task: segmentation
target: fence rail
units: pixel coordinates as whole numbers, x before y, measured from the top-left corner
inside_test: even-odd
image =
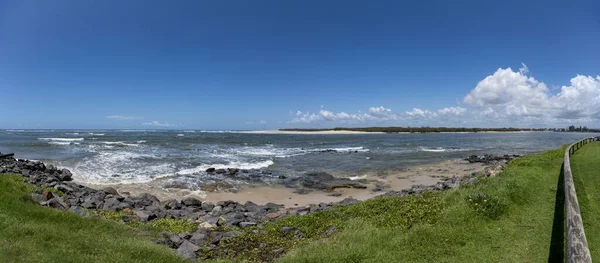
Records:
[[[575,153],[579,149],[589,142],[597,140],[597,138],[587,138],[571,144],[565,151],[563,170],[564,177],[565,197],[566,221],[566,255],[568,263],[591,263],[592,261],[586,238],[575,188],[570,163],[570,155]]]

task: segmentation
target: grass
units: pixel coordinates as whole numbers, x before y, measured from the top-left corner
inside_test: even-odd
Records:
[[[0,175],[0,262],[183,262],[173,251],[165,247],[153,244],[149,238],[141,236],[137,229],[99,218],[81,218],[71,213],[42,207],[31,200],[28,193],[34,189],[22,183],[22,177],[18,175]]]
[[[600,173],[598,169],[600,166],[600,142],[595,142],[586,145],[575,153],[571,158],[571,165],[574,181],[583,221],[585,231],[592,258],[599,259],[600,257]]]
[[[525,157],[514,161],[497,177],[481,180],[476,185],[452,191],[427,194],[421,197],[398,197],[375,199],[350,207],[304,217],[295,217],[279,223],[320,231],[332,224],[342,229],[327,242],[312,242],[295,250],[276,261],[289,263],[328,262],[533,262],[562,262],[564,242],[560,194],[561,170],[564,148],[554,150]]]
[[[286,219],[264,225],[262,232],[255,228],[246,229],[242,235],[222,241],[221,249],[205,254],[206,259],[221,258],[239,261],[273,260],[288,263],[328,262],[504,262],[563,262],[564,232],[564,213],[561,166],[565,147],[514,160],[499,176],[478,181],[475,185],[444,192],[427,192],[421,196],[389,197],[372,199],[358,204]],[[31,261],[92,262],[171,262],[179,260],[170,250],[152,244],[145,238],[139,236],[140,229],[98,218],[84,219],[68,213],[40,207],[30,201],[15,176],[0,176],[0,252],[0,262]],[[188,226],[179,222],[162,222],[159,227],[176,227],[185,232]],[[573,163],[579,162],[576,158],[585,153],[586,146],[575,157]],[[278,248],[284,248],[287,254],[280,258]],[[293,227],[292,231],[283,232],[284,227]],[[106,215],[117,219],[122,215]],[[590,230],[591,235],[599,236]]]

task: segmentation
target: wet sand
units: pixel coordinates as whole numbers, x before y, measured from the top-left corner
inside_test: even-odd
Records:
[[[384,174],[367,174],[355,179],[367,184],[367,189],[336,189],[335,192],[341,194],[340,196],[331,196],[332,192],[326,192],[314,190],[306,194],[293,193],[298,189],[289,188],[279,185],[250,186],[240,189],[238,193],[228,192],[205,192],[180,189],[165,189],[161,187],[166,179],[156,180],[148,183],[138,184],[104,185],[86,185],[93,188],[102,188],[108,186],[116,188],[120,193],[128,192],[132,195],[138,195],[142,193],[149,193],[157,196],[161,200],[172,199],[181,199],[185,197],[192,196],[208,202],[215,202],[225,200],[231,200],[242,203],[249,201],[259,204],[265,204],[269,202],[285,205],[287,207],[301,206],[312,204],[334,202],[340,201],[348,197],[352,197],[359,200],[366,200],[392,190],[396,191],[410,188],[414,185],[433,185],[447,178],[467,176],[474,172],[483,171],[486,166],[480,163],[471,164],[463,160],[450,160],[437,163],[413,166],[396,171],[391,171]],[[373,191],[377,185],[385,187],[380,191]]]

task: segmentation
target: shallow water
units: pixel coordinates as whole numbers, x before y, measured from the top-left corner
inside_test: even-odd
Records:
[[[233,132],[123,130],[0,130],[0,152],[14,152],[18,158],[40,160],[70,169],[77,181],[96,184],[119,183],[141,183],[164,177],[179,178],[196,186],[205,180],[214,182],[217,178],[207,176],[204,171],[209,167],[224,168],[259,169],[271,172],[264,177],[295,176],[308,171],[326,171],[339,176],[359,176],[369,173],[382,173],[402,169],[410,165],[438,162],[444,160],[460,158],[475,154],[525,154],[551,149],[570,142],[598,134],[582,133],[528,132],[512,133],[455,133],[421,134],[255,134]]]

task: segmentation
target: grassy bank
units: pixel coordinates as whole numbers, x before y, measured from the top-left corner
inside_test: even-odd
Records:
[[[539,154],[524,157],[514,161],[498,176],[478,181],[475,185],[444,192],[426,193],[421,196],[389,197],[372,199],[358,204],[298,217],[290,217],[264,226],[264,231],[247,230],[244,234],[224,241],[218,254],[205,254],[209,258],[228,257],[235,261],[266,260],[276,258],[282,247],[287,254],[275,261],[280,262],[528,262],[562,262],[564,241],[562,206],[561,169],[564,147]],[[180,260],[169,250],[152,244],[147,237],[140,237],[139,230],[102,219],[84,219],[68,213],[40,207],[29,200],[21,186],[15,182],[15,177],[0,176],[0,262],[30,261],[157,262],[175,262]],[[283,227],[292,227],[293,231],[284,231]]]
[[[593,260],[600,258],[600,225],[597,223],[600,222],[600,173],[598,169],[600,166],[600,142],[595,142],[586,145],[574,154],[571,158],[571,166],[576,190],[583,220],[586,236]]]
[[[69,212],[58,211],[50,208],[41,207],[30,199],[28,187],[22,183],[22,177],[18,175],[0,175],[0,262],[167,262],[183,262],[180,258],[168,248],[153,244],[148,237],[143,237],[139,230],[107,220],[96,218],[82,218]]]

